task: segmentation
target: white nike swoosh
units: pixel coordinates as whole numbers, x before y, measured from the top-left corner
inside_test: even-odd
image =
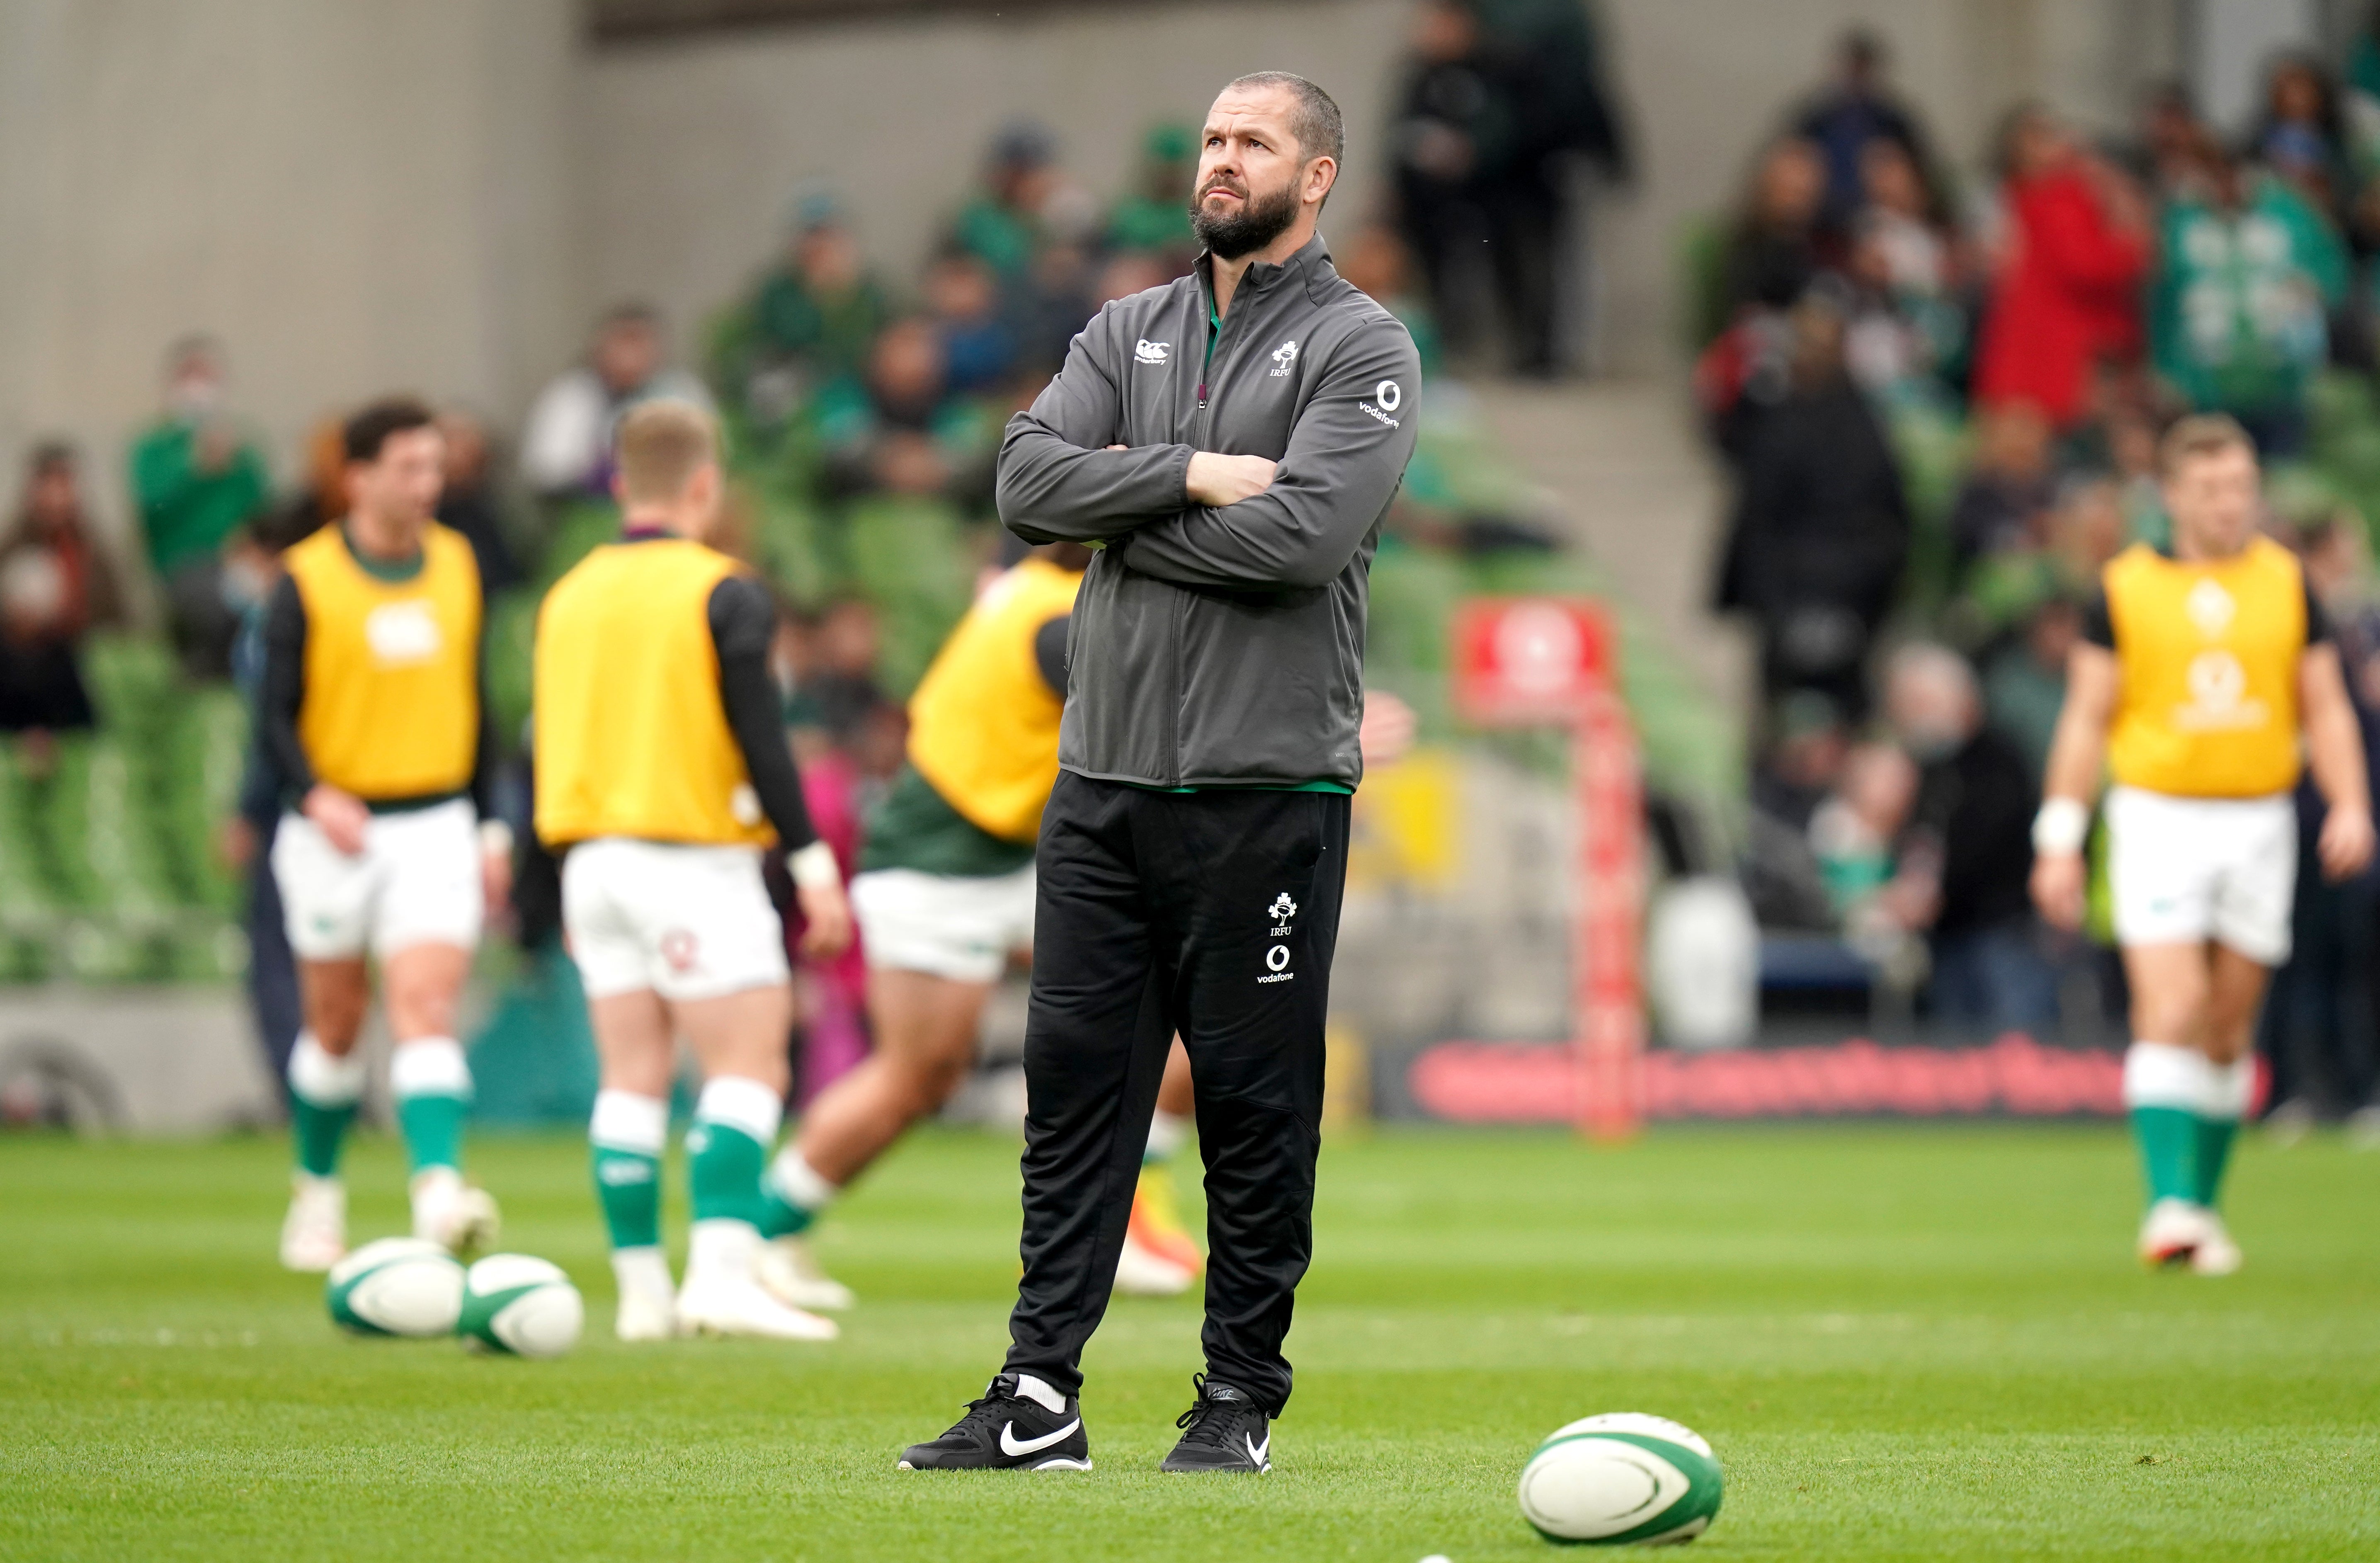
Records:
[[[1244,1434],[1244,1442],[1254,1464],[1259,1468],[1265,1467],[1269,1447],[1269,1433],[1261,1447]]]
[[[1003,1425],[1000,1441],[1002,1452],[1012,1458],[1031,1454],[1049,1448],[1064,1439],[1080,1426],[1079,1417],[1054,1432],[1039,1437],[1020,1441],[1014,1438],[1012,1422]]]

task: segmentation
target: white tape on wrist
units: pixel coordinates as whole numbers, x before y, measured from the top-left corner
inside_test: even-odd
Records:
[[[488,818],[480,820],[478,826],[478,838],[481,852],[486,855],[500,855],[509,857],[513,850],[515,840],[511,826],[500,818]]]
[[[2053,796],[2043,801],[2033,826],[2032,838],[2035,853],[2042,855],[2065,855],[2080,853],[2087,838],[2091,818],[2089,807],[2076,799]]]
[[[789,854],[786,861],[791,878],[799,889],[816,889],[841,885],[841,871],[832,849],[824,841],[816,841]]]

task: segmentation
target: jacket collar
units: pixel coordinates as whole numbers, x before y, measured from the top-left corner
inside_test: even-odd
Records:
[[[1318,232],[1307,243],[1280,263],[1258,261],[1251,264],[1235,291],[1235,297],[1262,295],[1285,279],[1301,279],[1309,291],[1336,273],[1324,236]],[[1194,271],[1203,297],[1212,299],[1212,252],[1201,250]]]

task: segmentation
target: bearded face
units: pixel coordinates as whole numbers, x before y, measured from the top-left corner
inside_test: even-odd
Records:
[[[1230,261],[1266,248],[1293,224],[1299,209],[1296,173],[1275,188],[1253,195],[1245,181],[1230,172],[1219,171],[1199,187],[1189,208],[1193,228],[1199,241],[1219,259]],[[1210,191],[1226,190],[1241,199],[1212,211],[1206,202]]]

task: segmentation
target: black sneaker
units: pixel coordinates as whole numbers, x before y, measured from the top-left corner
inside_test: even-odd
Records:
[[[1048,1385],[1029,1375],[1003,1374],[991,1380],[984,1396],[969,1403],[966,1414],[941,1437],[905,1449],[898,1470],[1013,1469],[1091,1471],[1092,1465],[1076,1399],[1057,1397]],[[1044,1398],[1060,1400],[1060,1409],[1051,1411]]]
[[[1236,1472],[1261,1473],[1269,1472],[1269,1426],[1268,1414],[1245,1393],[1231,1386],[1211,1381],[1203,1375],[1194,1375],[1194,1386],[1199,1396],[1175,1424],[1185,1432],[1160,1468],[1166,1472]]]

